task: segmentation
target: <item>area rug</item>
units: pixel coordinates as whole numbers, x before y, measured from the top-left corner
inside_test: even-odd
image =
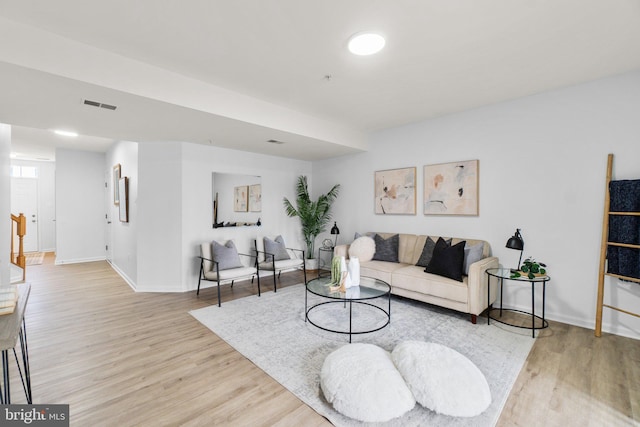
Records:
[[[44,253],[42,252],[36,252],[32,253],[29,253],[25,254],[25,264],[28,265],[39,265],[43,263],[44,257]]]
[[[304,321],[305,287],[301,284],[281,289],[277,293],[267,292],[260,297],[252,296],[189,312],[190,314],[316,411],[337,426],[356,426],[364,424],[339,414],[325,400],[319,387],[319,376],[324,359],[329,353],[348,343],[348,336],[322,330]],[[411,300],[391,297],[391,323],[379,331],[353,336],[352,342],[372,343],[390,351],[399,343],[406,340],[419,340],[443,344],[466,356],[483,372],[490,386],[492,402],[486,411],[474,418],[458,418],[437,414],[418,405],[404,416],[380,425],[397,426],[492,426],[496,423],[512,386],[535,340],[528,334],[493,324],[487,326],[485,318],[478,318],[478,325],[471,324],[468,315]],[[348,330],[348,307],[340,303],[320,306],[310,313],[310,319],[329,328]],[[353,328],[370,329],[385,322],[384,316],[378,309],[358,305],[353,308]],[[320,297],[308,295],[310,305],[324,301]],[[386,306],[386,300],[375,301]]]

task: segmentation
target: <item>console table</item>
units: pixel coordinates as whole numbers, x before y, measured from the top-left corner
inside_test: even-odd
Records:
[[[25,393],[27,403],[32,404],[32,397],[28,351],[26,328],[24,317],[26,307],[30,292],[30,284],[27,283],[17,284],[18,296],[18,300],[14,312],[10,314],[0,316],[0,351],[2,355],[3,388],[0,386],[0,404],[11,404],[10,383],[9,358],[9,351],[12,350],[16,361],[17,366]],[[17,345],[19,339],[22,358],[22,367],[19,361],[15,348]]]
[[[547,328],[549,323],[545,320],[545,310],[546,284],[551,278],[546,275],[538,275],[532,279],[525,275],[515,278],[511,278],[512,272],[510,268],[491,268],[486,270],[488,285],[487,287],[488,301],[491,301],[490,294],[491,287],[490,282],[491,277],[495,277],[499,280],[500,288],[500,309],[495,309],[489,308],[487,318],[487,324],[489,324],[491,319],[510,326],[521,328],[531,329],[533,338],[535,338],[535,330]],[[511,280],[515,282],[529,284],[531,287],[531,312],[526,312],[521,310],[511,309],[504,309],[502,300],[504,280]],[[513,324],[501,319],[504,311],[516,312],[531,316],[531,326],[524,326]],[[535,284],[542,284],[542,316],[535,315]],[[499,317],[492,317],[492,310],[500,311]],[[535,326],[535,319],[542,321],[540,326]]]

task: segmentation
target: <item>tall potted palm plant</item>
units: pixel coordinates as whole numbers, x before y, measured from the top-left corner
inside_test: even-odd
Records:
[[[297,181],[295,206],[285,197],[283,200],[286,213],[289,217],[299,217],[301,222],[303,238],[307,248],[307,259],[314,259],[314,250],[315,240],[319,234],[325,231],[327,226],[331,220],[331,206],[337,197],[339,192],[340,184],[334,185],[328,193],[320,195],[316,201],[311,200],[308,190],[307,176],[299,176]],[[308,269],[314,269],[310,265]]]

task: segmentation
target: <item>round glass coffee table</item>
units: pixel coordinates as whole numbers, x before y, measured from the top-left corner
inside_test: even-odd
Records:
[[[307,282],[305,296],[305,321],[320,329],[330,332],[349,335],[349,343],[353,334],[362,334],[374,332],[386,327],[390,323],[391,293],[390,285],[383,281],[375,278],[361,276],[359,286],[348,288],[346,293],[331,292],[331,277],[320,277]],[[345,309],[348,307],[349,321],[348,330],[335,328],[310,319],[309,315],[312,311],[330,304],[342,303]],[[383,318],[381,322],[376,322],[375,327],[353,330],[353,321],[354,311],[360,306],[373,307],[375,313],[382,313]],[[324,300],[309,306],[308,297],[309,292],[324,299]],[[371,300],[382,299],[386,298],[386,307],[373,304]]]

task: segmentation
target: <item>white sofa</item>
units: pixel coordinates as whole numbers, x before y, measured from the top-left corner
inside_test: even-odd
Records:
[[[464,240],[468,245],[483,244],[483,259],[473,263],[469,266],[468,275],[464,276],[462,282],[438,275],[425,272],[425,267],[415,265],[420,258],[425,243],[429,236],[436,243],[438,236],[399,234],[398,257],[398,262],[393,262],[374,260],[366,261],[360,260],[360,275],[377,278],[386,282],[390,285],[392,294],[417,300],[470,314],[472,323],[476,323],[477,317],[491,304],[495,301],[497,283],[493,280],[491,291],[492,301],[487,300],[488,279],[485,272],[489,268],[498,267],[498,258],[491,256],[491,251],[489,243],[483,240],[452,238],[452,246]],[[335,248],[334,255],[349,257],[349,245],[340,245]],[[375,233],[386,239],[398,233]]]

